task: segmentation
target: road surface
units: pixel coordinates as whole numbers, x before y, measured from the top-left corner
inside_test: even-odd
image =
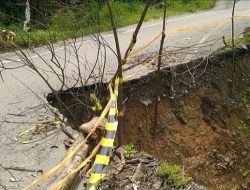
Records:
[[[46,170],[50,168],[59,161],[64,153],[61,141],[64,137],[63,134],[59,133],[51,139],[25,145],[21,144],[13,144],[13,139],[18,132],[31,127],[29,123],[23,124],[24,122],[37,122],[37,115],[42,116],[48,112],[43,106],[44,100],[46,103],[46,95],[51,92],[46,84],[36,73],[26,66],[17,69],[4,71],[2,74],[4,81],[0,81],[0,124],[1,128],[0,139],[1,146],[0,163],[5,166],[21,166],[26,168],[41,169]],[[223,46],[222,35],[229,39],[231,35],[231,25],[230,20],[232,8],[232,1],[219,1],[215,9],[207,11],[175,17],[171,17],[167,19],[167,34],[164,46],[166,51],[191,46],[185,55],[174,57],[170,64],[180,64],[201,56],[205,56]],[[72,45],[72,40],[68,40],[65,47],[60,43],[54,44],[56,56],[60,64],[65,66],[66,84],[68,87],[72,87],[78,75],[77,64],[77,59],[74,55]],[[95,62],[98,47],[92,35],[77,39],[76,44],[79,57],[80,67],[84,80],[91,71]],[[60,82],[56,75],[50,72],[52,70],[44,63],[44,59],[51,64],[51,53],[44,47],[35,49],[41,57],[33,53],[28,50],[24,50],[28,55],[29,60],[37,66],[43,75],[56,91],[61,88]],[[150,21],[144,23],[139,34],[135,49],[145,46],[150,41],[156,37],[161,31],[162,25],[161,19]],[[243,32],[245,27],[250,25],[250,1],[239,1],[236,6],[235,15],[248,15],[248,17],[238,17],[235,21],[235,33],[237,37]],[[118,29],[118,33],[122,54],[123,54],[128,46],[131,36],[136,26],[134,25]],[[104,79],[106,81],[113,75],[117,65],[116,57],[114,53],[106,47],[106,63]],[[14,67],[22,65],[17,54],[13,52],[0,54],[0,59],[6,67]],[[0,168],[0,184],[2,184],[10,189],[17,189],[16,183],[8,183],[11,176],[5,171]],[[126,73],[125,76],[136,72],[133,78],[139,77],[153,71],[152,67],[148,67],[141,65]],[[111,32],[103,32],[102,36],[110,47],[114,49],[115,45],[113,36]],[[137,55],[153,52],[158,50],[159,46],[159,39],[150,46],[141,51],[139,51]],[[20,176],[20,186],[22,187],[35,176],[31,173]],[[102,46],[102,59],[99,57],[97,68],[94,72],[97,76],[103,65],[104,48]],[[58,149],[51,151],[52,145],[57,145]],[[60,74],[58,68],[53,67],[56,72]],[[5,123],[1,124],[5,120],[15,123]],[[13,170],[15,175],[21,174]],[[95,81],[92,77],[89,82]]]

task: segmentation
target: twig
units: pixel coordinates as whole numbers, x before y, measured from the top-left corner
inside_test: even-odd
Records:
[[[5,190],[7,190],[7,187],[1,184],[0,183],[0,187],[1,187]]]
[[[22,167],[15,167],[9,166],[11,167],[5,167],[6,169],[11,170],[19,171],[24,172],[37,172],[37,170],[29,169]]]
[[[116,43],[117,52],[118,64],[119,64],[116,72],[111,80],[112,82],[118,76],[121,80],[122,78],[122,68],[127,62],[128,57],[135,45],[137,40],[137,36],[141,27],[149,7],[152,1],[153,0],[148,0],[145,6],[139,21],[134,32],[130,43],[126,51],[125,55],[122,60],[120,51],[119,42],[117,34],[116,27],[114,22],[114,18],[111,6],[111,0],[108,0],[107,3],[109,11],[109,14],[113,31]],[[123,121],[124,109],[122,102],[123,102],[123,86],[122,82],[119,86],[118,107],[118,113],[119,111],[118,118],[118,124],[119,122],[118,131],[118,145],[121,145],[122,141],[123,125]]]
[[[9,170],[10,169],[8,169],[1,165],[3,164],[0,164],[0,166],[0,167],[9,173],[13,178],[14,180],[15,178],[15,181],[19,190],[20,190],[20,186],[17,179],[16,178]]]
[[[233,61],[232,76],[232,83],[231,94],[232,96],[235,91],[236,79],[236,72],[235,57],[235,41],[234,37],[235,39],[234,28],[234,17],[235,9],[236,1],[238,0],[234,0],[233,4],[232,15],[231,20],[232,18],[232,41],[233,57]]]
[[[155,94],[155,106],[154,123],[154,131],[153,133],[155,137],[156,135],[158,123],[158,102],[160,81],[160,72],[162,61],[162,54],[163,48],[165,37],[166,17],[167,5],[167,1],[165,0],[164,7],[163,23],[162,32],[162,36],[160,46],[158,58],[158,62],[157,77],[157,81],[158,85],[156,85]]]
[[[118,63],[118,76],[121,80],[123,78],[122,63],[123,65],[122,60],[120,48],[119,41],[118,37],[115,23],[114,18],[114,17],[111,5],[111,0],[108,0],[107,3],[108,8],[109,12],[109,15],[113,32],[115,40],[116,48]],[[122,106],[123,96],[123,88],[122,84],[120,84],[118,89],[119,93],[117,102],[118,110],[119,113],[122,112],[123,108]],[[118,123],[119,123],[118,130],[118,145],[121,145],[122,141],[122,129],[123,125],[122,123],[122,119],[123,118],[119,117],[120,114],[118,114]]]

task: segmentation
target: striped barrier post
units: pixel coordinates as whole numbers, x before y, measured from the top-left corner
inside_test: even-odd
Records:
[[[118,87],[122,80],[121,78],[117,77],[115,81],[115,83],[114,94],[111,94],[111,98],[112,100],[110,108],[108,117],[108,121],[105,127],[105,136],[102,138],[101,143],[100,151],[99,152],[96,156],[93,167],[92,168],[92,172],[89,181],[89,190],[94,190],[98,189],[98,187],[103,180],[105,176],[106,169],[109,164],[110,160],[110,157],[114,143],[115,138],[118,124],[117,117],[117,103],[118,91]]]

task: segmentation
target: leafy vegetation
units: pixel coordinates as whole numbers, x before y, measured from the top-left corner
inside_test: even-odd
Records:
[[[250,42],[250,27],[246,27],[245,29],[242,37],[237,39],[236,42],[236,44],[249,44]]]
[[[31,26],[32,30],[30,32],[26,33],[22,31],[25,7],[25,2],[15,4],[16,1],[8,0],[4,2],[0,2],[0,30],[7,29],[15,32],[17,35],[16,43],[20,46],[26,47],[31,44],[34,46],[42,45],[48,41],[53,42],[69,38],[80,37],[78,36],[94,33],[98,31],[106,31],[111,30],[107,7],[104,0],[98,0],[101,2],[99,5],[97,0],[86,0],[68,1],[64,0],[56,1],[39,1],[37,0],[31,1],[31,5],[32,21]],[[120,27],[136,23],[144,7],[145,1],[135,0],[117,0],[112,2],[117,26]],[[177,0],[173,1],[169,1],[168,8],[168,16],[203,10],[213,7],[215,3],[215,0]],[[162,0],[155,0],[153,4],[147,13],[146,20],[155,19],[162,17],[163,5]]]
[[[126,159],[127,158],[132,158],[137,152],[135,149],[134,144],[132,143],[127,144],[123,145],[123,147]]]
[[[241,99],[244,104],[244,106],[246,107],[246,111],[245,122],[248,126],[250,123],[250,90],[248,89],[243,91],[240,93],[240,95]]]
[[[245,45],[250,44],[250,27],[246,27],[248,28],[245,28],[245,30],[241,37],[237,38],[235,41],[235,45]],[[232,40],[228,40],[226,43],[226,46],[223,47],[218,49],[219,52],[227,52],[232,51]]]
[[[163,163],[160,167],[157,173],[157,175],[163,178],[166,178],[170,183],[176,187],[176,188],[181,189],[185,188],[192,180],[192,178],[186,175],[183,170],[181,166],[175,165],[171,165],[167,163]]]

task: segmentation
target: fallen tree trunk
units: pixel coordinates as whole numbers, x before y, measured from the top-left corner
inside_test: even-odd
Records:
[[[67,164],[64,167],[58,176],[55,181],[54,180],[50,186],[49,186],[48,190],[54,190],[59,182],[70,173],[80,165],[92,150],[95,147],[89,144],[87,142],[83,149],[81,149],[73,156],[71,161]],[[80,126],[80,131],[74,142],[67,152],[68,153],[69,152],[80,145],[85,139],[85,135],[87,135],[91,130],[94,126],[98,119],[98,117],[94,117],[90,122],[84,124]],[[67,180],[64,184],[60,189],[61,190],[69,190],[72,186],[79,174],[79,172],[71,175],[67,178]],[[102,121],[98,127],[101,130],[105,127],[106,121]]]

